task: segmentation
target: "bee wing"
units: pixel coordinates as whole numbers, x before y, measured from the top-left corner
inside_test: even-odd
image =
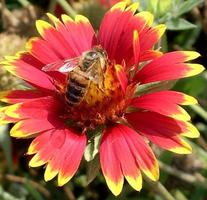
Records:
[[[89,79],[97,84],[100,84],[98,85],[102,84],[103,80],[103,71],[100,65],[99,61],[96,62],[89,68],[87,73],[88,75],[88,77]]]
[[[80,58],[81,57],[75,57],[75,58],[64,60],[57,61],[46,65],[41,69],[46,72],[51,71],[57,71],[62,73],[66,73],[71,71],[78,66]]]

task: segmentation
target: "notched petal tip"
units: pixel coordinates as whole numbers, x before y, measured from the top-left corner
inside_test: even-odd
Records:
[[[61,18],[64,24],[74,22],[74,20],[72,18],[65,14],[63,14],[62,13]]]
[[[168,27],[164,24],[160,24],[155,27],[153,28],[156,29],[158,34],[158,38],[161,38],[162,36],[165,32],[167,28]]]
[[[16,123],[12,128],[10,131],[10,135],[11,137],[20,138],[24,137],[25,134],[20,130],[21,125],[22,127],[22,122],[21,121],[17,123]]]
[[[107,182],[108,187],[115,196],[118,196],[121,192],[123,188],[124,179],[122,179],[118,182],[117,183],[112,180],[109,178],[105,176],[106,184]]]
[[[185,64],[190,67],[189,68],[189,69],[186,73],[186,77],[193,76],[199,74],[205,70],[205,67],[203,65],[199,64]]]
[[[200,53],[193,51],[180,51],[186,56],[185,61],[188,61],[193,60],[201,56]]]
[[[181,105],[194,105],[198,104],[198,103],[197,99],[189,95],[183,94],[183,101]]]
[[[123,1],[121,2],[120,2],[111,7],[110,11],[112,12],[116,10],[124,11],[127,5],[127,3]]]
[[[134,16],[142,19],[146,22],[146,25],[151,26],[152,25],[154,21],[154,17],[153,14],[147,11],[144,11],[140,12]]]
[[[178,154],[191,154],[192,152],[192,148],[184,139],[180,138],[180,144],[181,142],[180,146],[174,147],[175,148],[171,148],[168,150]]]
[[[47,182],[53,179],[54,178],[56,178],[54,177],[58,174],[58,170],[56,170],[52,169],[51,165],[52,164],[48,163],[45,170],[44,176],[44,180]]]
[[[56,17],[50,13],[46,13],[46,14],[51,21],[56,27],[60,24],[61,24],[61,21]]]
[[[29,146],[28,150],[27,151],[27,155],[32,155],[38,152],[37,148],[36,150],[36,145],[32,142]]]
[[[142,188],[142,178],[141,173],[139,176],[135,178],[130,176],[125,176],[126,179],[131,186],[131,187],[137,191],[140,191]]]
[[[75,22],[78,23],[82,22],[85,23],[89,23],[89,22],[88,18],[82,15],[76,15],[75,18]]]
[[[53,26],[47,22],[43,20],[37,20],[36,22],[36,26],[38,33],[42,36],[44,36],[45,31],[51,28],[53,28]]]
[[[200,133],[196,127],[189,122],[186,122],[186,126],[187,130],[185,133],[181,133],[181,135],[189,138],[198,138],[200,135]]]
[[[139,7],[139,3],[137,2],[132,4],[126,8],[126,11],[130,11],[134,14],[137,10]]]
[[[5,111],[5,114],[10,117],[17,118],[17,119],[21,118],[20,112],[19,114],[18,111],[22,104],[20,103],[18,104],[16,104],[9,106],[8,107]]]
[[[37,37],[33,37],[29,39],[26,43],[25,48],[28,49],[26,50],[30,52],[33,46],[33,42],[34,42],[40,38]]]
[[[47,162],[45,161],[44,160],[40,158],[39,154],[37,154],[39,153],[35,154],[31,160],[29,162],[29,167],[39,167],[45,164]]]
[[[169,116],[175,119],[181,120],[182,121],[190,121],[191,119],[190,115],[188,114],[186,110],[179,106],[177,106],[177,108],[179,112],[180,113],[173,113],[170,115]]]
[[[61,171],[58,175],[58,186],[61,187],[67,183],[68,182],[69,182],[72,177],[72,176],[69,175],[65,176],[61,174]]]
[[[159,179],[160,174],[159,170],[159,166],[157,160],[156,160],[153,166],[149,169],[142,169],[142,170],[147,177],[153,181],[158,181]]]

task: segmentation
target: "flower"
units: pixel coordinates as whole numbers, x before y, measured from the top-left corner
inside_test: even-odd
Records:
[[[148,12],[135,13],[139,4],[133,4],[129,6],[122,2],[114,5],[106,14],[100,26],[98,34],[95,33],[87,18],[78,14],[73,21],[68,15],[62,15],[62,21],[49,13],[48,16],[55,26],[41,20],[36,21],[37,29],[42,38],[31,38],[26,47],[28,51],[22,52],[13,57],[8,57],[0,64],[13,74],[25,80],[33,88],[26,90],[7,91],[0,94],[1,101],[11,104],[1,109],[1,123],[16,123],[11,130],[11,136],[19,138],[35,137],[28,150],[28,154],[34,156],[29,163],[30,167],[46,166],[44,177],[47,182],[58,175],[58,185],[62,186],[72,178],[78,168],[86,147],[88,130],[92,130],[98,126],[102,126],[103,130],[100,145],[100,158],[101,168],[107,184],[114,195],[118,195],[122,191],[124,177],[135,190],[142,190],[142,172],[155,182],[159,177],[159,169],[157,160],[147,141],[148,140],[162,148],[177,153],[186,154],[191,152],[191,147],[184,141],[183,136],[193,138],[199,136],[199,132],[190,122],[190,117],[180,105],[196,104],[197,102],[194,98],[179,92],[167,90],[155,91],[148,91],[144,93],[139,93],[143,87],[150,83],[174,80],[195,75],[203,71],[203,65],[186,63],[187,61],[197,58],[200,54],[190,51],[177,51],[163,54],[158,50],[153,50],[153,47],[158,41],[166,29],[165,25],[152,26],[153,16]],[[102,71],[104,76],[100,86],[95,81],[91,81],[83,98],[77,105],[71,105],[66,102],[66,92],[71,73],[62,73],[55,71],[44,71],[45,66],[82,56],[87,52],[98,48],[104,50],[108,57],[106,69]]]

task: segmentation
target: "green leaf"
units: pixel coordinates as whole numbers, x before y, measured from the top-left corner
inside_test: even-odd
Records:
[[[9,135],[8,125],[1,125],[0,128],[0,145],[2,148],[8,165],[9,172],[11,173],[13,170],[12,152],[11,145],[11,139]]]
[[[94,159],[96,155],[99,151],[99,147],[102,130],[102,127],[98,127],[97,129],[92,131],[88,132],[88,135],[92,137],[88,139],[90,140],[89,141],[86,147],[85,153],[84,154],[85,160],[89,162],[90,161]]]
[[[138,96],[149,93],[156,92],[164,90],[166,90],[170,89],[175,85],[176,81],[161,81],[159,82],[149,83],[147,84],[139,85],[136,90],[135,95],[136,96]]]
[[[206,189],[205,189],[201,187],[197,186],[195,190],[195,192],[191,193],[190,200],[204,200],[206,196]]]
[[[184,30],[196,28],[196,25],[193,24],[186,20],[182,18],[174,18],[176,19],[171,19],[171,20],[166,22],[167,28],[169,30],[177,31],[182,30]]]
[[[203,2],[205,1],[203,0],[187,0],[189,1],[184,1],[181,3],[176,5],[180,6],[178,8],[178,12],[174,14],[176,14],[176,17],[178,17],[185,13],[186,13],[190,11],[195,7],[202,3]]]
[[[171,164],[173,160],[173,156],[171,152],[167,151],[163,151],[162,154],[159,155],[159,160],[166,164],[171,165]],[[169,176],[169,174],[163,171],[161,171],[160,176],[160,181],[163,183],[165,183],[167,180]]]
[[[206,81],[204,75],[205,77],[205,72],[197,76],[193,77],[191,77],[184,79],[178,81],[175,86],[174,89],[188,94],[192,96],[194,96],[202,99],[206,99],[207,97],[207,92],[206,94],[207,86]]]
[[[164,15],[170,11],[172,7],[172,0],[159,0],[157,7],[156,17],[159,17]]]
[[[175,199],[184,200],[189,200],[187,198],[181,190],[178,189],[174,191],[174,193]]]
[[[87,184],[89,184],[95,179],[99,172],[100,168],[100,162],[99,157],[97,154],[94,159],[87,163],[87,171],[86,176],[87,174]]]
[[[138,11],[148,10],[148,0],[135,0],[132,2],[139,2],[140,5],[138,9],[140,10]]]
[[[156,14],[158,6],[158,4],[159,0],[148,0],[148,5],[147,6],[149,11],[150,11],[155,14]]]
[[[32,197],[33,197],[34,200],[44,200],[40,193],[29,183],[29,181],[27,181],[27,183],[24,184],[27,189]]]
[[[5,191],[2,187],[1,185],[0,188],[0,200],[23,200],[23,198],[17,198],[11,194]]]

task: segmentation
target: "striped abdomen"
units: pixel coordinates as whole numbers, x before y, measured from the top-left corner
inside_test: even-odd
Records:
[[[87,90],[88,84],[89,84],[89,80],[85,77],[73,72],[71,72],[69,78],[67,86],[65,92],[65,96],[66,102],[70,105],[75,105],[79,104],[82,100]]]

